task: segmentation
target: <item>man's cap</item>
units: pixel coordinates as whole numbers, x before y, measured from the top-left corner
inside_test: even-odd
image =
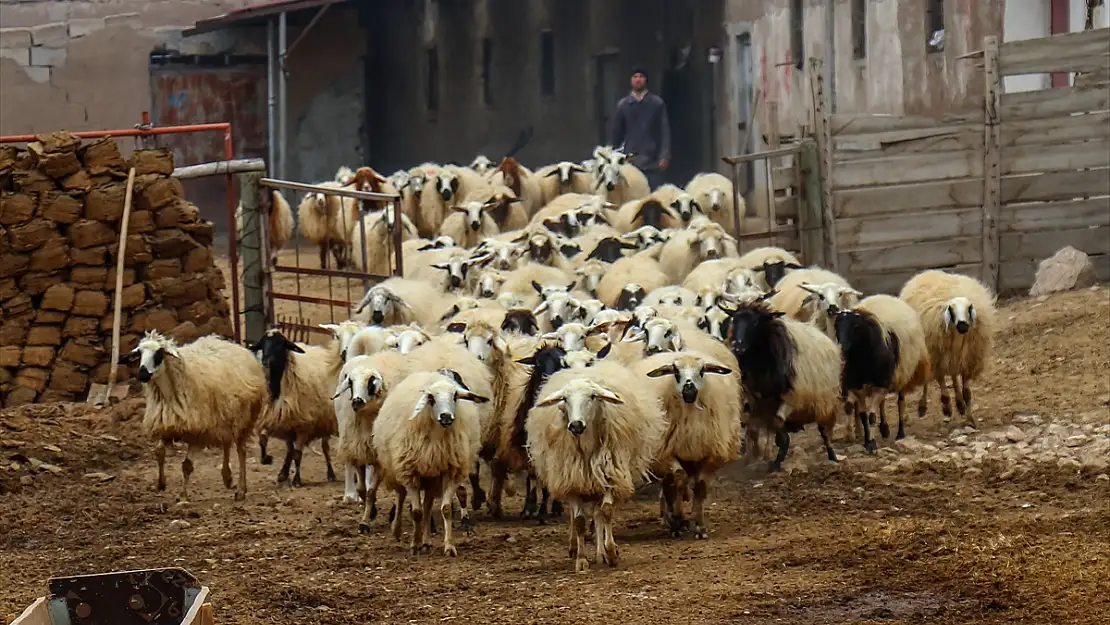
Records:
[[[641,66],[635,66],[632,70],[632,74],[630,75],[641,74],[644,76],[645,80],[648,79],[648,75],[645,69]]]

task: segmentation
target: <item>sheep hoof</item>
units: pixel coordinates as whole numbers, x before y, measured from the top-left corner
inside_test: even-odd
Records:
[[[951,403],[948,397],[945,396],[941,398],[942,407],[942,411],[943,415],[947,418],[952,418],[952,410]]]
[[[367,523],[361,522],[359,524],[359,533],[365,535],[370,533],[370,527]]]
[[[901,424],[896,435],[896,440],[900,440],[904,439],[906,435],[905,434],[904,428]]]
[[[458,555],[457,549],[453,544],[448,544],[444,546],[444,554],[448,556],[455,557]]]
[[[955,403],[956,403],[956,407],[961,416],[966,415],[967,410],[967,406],[961,399],[957,399]]]
[[[867,453],[872,454],[876,453],[877,447],[876,440],[872,439],[865,442],[864,446]]]
[[[769,465],[768,469],[768,473],[776,473],[781,471],[781,463],[776,461],[772,461]]]
[[[262,465],[271,465],[273,462],[273,455],[263,455],[260,460]]]
[[[277,482],[280,486],[284,484],[288,481],[289,477],[288,472],[280,472],[277,477]]]
[[[298,487],[298,488],[303,486],[303,483],[299,474],[298,474],[296,475],[295,475],[291,483],[293,487]]]
[[[378,510],[375,503],[370,506],[371,507],[369,515],[370,520],[375,520],[377,516],[378,512]]]
[[[158,482],[156,485],[156,491],[159,492],[163,492],[167,490],[167,485],[164,481],[162,482]]]
[[[360,501],[359,495],[355,494],[350,494],[348,493],[343,495],[342,502],[346,504],[355,503]]]
[[[333,482],[337,481],[337,477],[334,471],[331,467],[328,467],[327,472],[327,482]]]
[[[877,419],[875,415],[873,414],[869,414],[868,417],[868,422],[870,426],[874,426],[876,423]]]
[[[889,425],[885,422],[881,422],[879,425],[880,434],[884,439],[888,439],[890,434],[890,430]]]
[[[585,557],[581,557],[576,558],[575,567],[576,573],[584,573],[588,572],[590,567],[589,562]]]
[[[919,405],[917,410],[918,418],[924,418],[926,415],[927,411],[927,407],[923,405]]]
[[[434,519],[429,519],[429,533],[432,537],[438,535],[436,524]]]
[[[487,497],[485,493],[480,489],[476,489],[473,494],[471,505],[471,509],[474,511],[478,511],[486,503]]]
[[[696,528],[693,534],[695,539],[704,540],[708,538],[708,534],[706,528]]]
[[[234,500],[237,501],[243,501],[247,498],[245,492],[237,491],[234,496]]]
[[[562,516],[563,512],[563,504],[557,500],[552,502],[551,507],[551,511],[550,516],[558,518]]]
[[[469,516],[463,516],[460,520],[459,528],[469,536],[472,534],[473,529],[473,525]]]
[[[393,504],[390,509],[388,516],[388,520],[391,524],[394,522],[396,514],[396,504]]]

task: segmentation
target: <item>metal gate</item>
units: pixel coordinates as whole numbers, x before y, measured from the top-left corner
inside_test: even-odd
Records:
[[[378,193],[266,178],[259,181],[259,214],[262,218],[260,249],[269,251],[271,200],[270,189],[281,189],[356,199],[360,201],[359,217],[355,227],[363,244],[353,253],[356,269],[334,269],[310,266],[315,255],[301,249],[303,244],[316,245],[302,236],[300,223],[296,223],[289,241],[278,253],[277,262],[272,264],[270,253],[261,254],[263,281],[263,301],[266,323],[299,340],[306,341],[312,333],[328,335],[328,331],[319,327],[320,323],[334,323],[350,318],[351,311],[371,285],[393,276],[403,276],[401,197],[395,194]],[[386,239],[388,264],[391,270],[387,275],[370,273],[368,258],[365,217],[370,211],[368,201],[387,201],[393,203],[394,213],[392,236]],[[295,214],[299,203],[292,197],[286,197]],[[324,241],[325,246],[330,246],[331,241]]]

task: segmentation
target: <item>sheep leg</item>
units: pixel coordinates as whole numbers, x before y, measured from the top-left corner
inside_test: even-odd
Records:
[[[668,529],[673,537],[679,536],[680,532],[676,530],[674,512],[677,496],[677,491],[675,478],[673,474],[668,474],[662,479],[661,497],[663,505],[661,507],[663,523]]]
[[[436,497],[433,491],[425,489],[423,492],[423,518],[428,525],[429,531],[424,532],[423,539],[420,550],[425,553],[430,553],[432,548],[431,536],[435,535],[430,530],[434,524],[432,517],[432,510]],[[451,506],[453,499],[450,495],[445,497],[449,513],[447,525],[451,525],[450,518]]]
[[[455,488],[455,495],[457,499],[460,512],[460,527],[469,537],[473,528],[470,512],[467,506],[467,492],[464,486],[460,484]]]
[[[838,462],[836,454],[832,446],[831,440],[832,440],[832,428],[823,424],[819,424],[818,429],[823,441],[829,461],[834,462]]]
[[[412,499],[411,510],[411,518],[413,525],[413,531],[410,543],[410,551],[412,555],[416,555],[419,551],[424,541],[424,533],[425,523],[423,515],[423,511],[424,507],[421,498],[421,490],[414,488],[408,488],[407,491],[408,498]],[[398,514],[398,518],[401,517],[399,508]]]
[[[692,513],[694,524],[694,537],[698,539],[706,539],[708,535],[704,517],[704,503],[707,496],[707,480],[699,474],[695,479],[693,490],[693,496]]]
[[[502,498],[507,476],[507,470],[503,463],[495,460],[490,463],[492,479],[492,483],[490,495],[487,504],[487,510],[490,516],[495,519],[500,519],[502,515]]]
[[[889,438],[890,433],[890,429],[887,422],[885,406],[886,404],[886,400],[885,396],[881,396],[878,401],[880,420],[879,427],[880,433],[884,440]]]
[[[158,467],[158,476],[156,484],[156,490],[161,492],[166,490],[167,486],[165,475],[166,440],[159,440],[155,449],[155,456]]]
[[[470,483],[473,496],[471,502],[472,509],[476,511],[480,509],[485,504],[487,497],[481,486],[478,462],[475,462],[475,469],[469,476]]]
[[[239,481],[237,490],[235,496],[235,500],[240,501],[245,500],[247,489],[247,470],[246,466],[247,454],[247,440],[244,438],[237,442],[237,448],[239,475]]]
[[[942,412],[946,420],[949,420],[952,416],[952,411],[951,402],[947,390],[947,383],[946,376],[941,374],[936,377],[936,381],[940,389],[940,396],[942,407]]]
[[[294,442],[293,449],[293,473],[292,486],[297,487],[304,486],[301,477],[301,464],[305,442],[299,438]]]
[[[407,490],[401,487],[395,487],[395,502],[391,513],[390,520],[392,533],[396,541],[400,542],[402,533],[401,529],[401,521],[403,514],[403,510],[407,495]]]
[[[526,489],[525,504],[521,514],[521,520],[532,518],[536,515],[537,507],[537,495],[533,477],[530,473],[526,476],[525,491]]]
[[[364,482],[366,485],[365,499],[369,501],[369,519],[373,520],[377,517],[376,495],[381,482],[380,474],[373,465],[367,464],[364,471]]]
[[[849,420],[852,425],[852,431],[849,440],[850,442],[854,442],[860,439],[862,435],[860,424],[856,418],[856,414],[858,407],[855,401],[851,400],[845,400],[844,405],[844,411]]]
[[[568,554],[570,558],[575,559],[577,556],[578,540],[577,521],[579,506],[576,502],[571,502],[570,526],[568,550]]]
[[[230,467],[230,455],[231,445],[229,443],[223,445],[223,462],[221,470],[221,475],[224,486],[229,490],[232,486],[232,473]]]
[[[928,384],[927,383],[922,387],[921,396],[918,405],[918,417],[923,418],[926,416],[927,412]]]
[[[181,465],[182,473],[184,479],[181,492],[180,501],[188,501],[188,495],[187,493],[189,480],[194,469],[194,465],[190,457],[192,449],[190,445],[186,444],[186,450],[185,457]]]
[[[330,246],[328,240],[319,244],[319,250],[320,266],[324,269],[328,269],[328,249]]]
[[[260,450],[260,463],[263,465],[271,465],[273,462],[273,457],[267,453],[267,449],[269,436],[265,433],[259,433],[258,437]]]
[[[332,465],[329,442],[327,438],[323,438],[321,444],[321,448],[326,464],[326,477],[328,482],[336,482],[337,477]]]
[[[595,516],[596,533],[599,546],[603,547],[603,551],[599,549],[599,560],[602,560],[611,567],[617,566],[619,558],[619,552],[613,536],[613,530],[614,504],[611,494],[606,494],[597,509]]]
[[[287,448],[285,457],[281,468],[277,477],[277,482],[279,485],[284,483],[289,480],[289,475],[294,453],[294,437],[289,435],[286,439]]]
[[[546,518],[548,514],[548,505],[550,494],[546,486],[541,486],[540,490],[541,492],[541,501],[536,516],[538,524],[542,525],[546,523]]]
[[[581,505],[575,506],[573,524],[573,534],[576,540],[574,545],[575,569],[577,573],[586,573],[589,569],[589,562],[585,555],[585,546],[586,518]]]
[[[346,503],[358,502],[364,498],[366,485],[363,482],[359,466],[349,463],[345,466],[345,478],[343,502]]]
[[[550,517],[555,518],[561,517],[563,512],[563,504],[561,500],[552,498],[551,503]]]
[[[453,485],[445,481],[445,487],[442,494],[440,510],[444,525],[444,554],[455,557],[459,554],[453,540],[452,507],[453,495],[456,489]],[[465,504],[460,505],[462,517],[467,526],[469,520],[467,510]],[[463,490],[460,485],[459,490]]]
[[[896,437],[896,440],[900,440],[905,438],[904,424],[905,404],[905,398],[903,393],[898,393],[897,399],[898,421],[898,429]]]
[[[963,399],[964,408],[961,413],[972,427],[977,428],[977,423],[972,413],[971,407],[972,395],[969,382],[961,376],[961,395]]]
[[[789,435],[785,430],[780,428],[775,433],[775,443],[778,448],[778,453],[770,466],[770,473],[781,471],[782,464],[786,457],[789,449],[790,441]]]
[[[761,452],[759,444],[759,429],[750,424],[745,429],[745,444],[743,466],[749,466],[753,461],[761,456]]]
[[[864,441],[864,448],[869,453],[874,453],[877,447],[876,442],[872,439],[869,421],[867,411],[861,408],[858,413],[860,422],[862,426]],[[865,403],[861,403],[861,405],[866,405]]]

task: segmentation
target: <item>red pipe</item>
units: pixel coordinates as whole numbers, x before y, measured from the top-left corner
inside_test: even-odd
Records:
[[[80,138],[123,137],[132,137],[220,131],[224,133],[224,151],[226,160],[232,160],[234,156],[232,137],[232,124],[227,122],[216,123],[97,131],[82,131],[69,133]],[[236,342],[241,341],[241,326],[239,314],[238,256],[235,226],[235,212],[237,204],[234,197],[233,177],[230,173],[226,175],[227,212],[230,234],[228,239],[231,280],[233,299],[232,303],[234,336]],[[0,136],[0,143],[32,142],[37,140],[37,134]],[[142,122],[143,126],[151,124],[149,113],[145,110],[142,114]]]

